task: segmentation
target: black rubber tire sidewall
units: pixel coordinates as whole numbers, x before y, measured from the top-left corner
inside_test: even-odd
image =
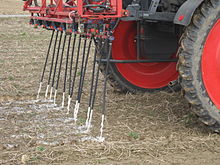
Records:
[[[203,51],[204,46],[209,33],[219,18],[220,14],[220,2],[205,1],[197,11],[193,18],[192,23],[186,29],[184,38],[181,43],[181,47],[179,51],[179,57],[180,59],[178,67],[180,73],[181,81],[181,85],[185,91],[185,95],[187,99],[194,107],[194,112],[199,116],[203,123],[210,126],[210,128],[217,132],[220,132],[220,110],[214,105],[209,96],[205,88],[202,77],[202,66],[201,66]]]

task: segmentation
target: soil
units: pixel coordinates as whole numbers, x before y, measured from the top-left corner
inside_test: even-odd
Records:
[[[75,106],[72,103],[70,115],[66,115],[66,108],[61,108],[59,98],[56,107],[53,103],[43,100],[36,100],[36,94],[39,84],[39,80],[51,32],[39,28],[35,29],[28,25],[28,18],[12,18],[8,19],[2,18],[0,21],[0,164],[63,164],[86,165],[136,165],[159,164],[166,165],[191,164],[195,165],[206,164],[219,164],[220,158],[220,136],[209,131],[204,125],[200,123],[195,115],[191,113],[191,108],[180,92],[171,94],[162,92],[155,94],[124,94],[114,93],[112,88],[108,86],[108,110],[104,127],[104,134],[105,140],[102,144],[94,139],[99,135],[99,131],[101,119],[100,106],[99,102],[97,102],[94,112],[93,126],[90,132],[85,132],[81,126],[83,126],[86,118],[87,103],[89,83],[85,83],[85,90],[77,124],[74,123],[72,112]],[[1,14],[20,14],[20,3],[11,5],[13,0],[1,2]],[[45,83],[40,97],[43,98],[45,86]],[[89,82],[89,75],[87,75],[85,82]],[[98,100],[102,89],[99,87]],[[9,6],[13,6],[13,8],[8,9]]]

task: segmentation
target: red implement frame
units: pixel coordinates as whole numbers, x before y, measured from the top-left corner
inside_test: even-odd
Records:
[[[65,23],[72,23],[73,18],[74,19],[98,19],[96,20],[105,19],[110,19],[119,18],[125,16],[126,12],[122,8],[122,0],[109,0],[108,9],[109,10],[105,10],[102,12],[94,12],[85,7],[86,3],[82,0],[70,0],[66,2],[62,0],[40,0],[41,5],[37,6],[33,6],[34,2],[34,0],[26,0],[24,4],[24,10],[28,10],[32,15],[32,19],[36,19],[41,20]],[[91,0],[88,1],[92,4],[97,5],[97,2],[94,2]],[[107,0],[104,0],[100,2],[103,2]]]

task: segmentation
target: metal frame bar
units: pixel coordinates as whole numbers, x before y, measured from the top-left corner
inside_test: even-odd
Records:
[[[130,63],[157,63],[172,62],[176,62],[178,61],[177,57],[176,59],[161,59],[145,60],[120,60],[110,59],[109,62],[112,63],[119,63],[123,64]],[[107,62],[107,60],[105,59],[96,59],[97,62]]]
[[[103,12],[99,12],[97,13],[85,8],[85,2],[82,0],[72,0],[73,6],[70,6],[62,0],[41,0],[41,6],[34,6],[34,7],[30,4],[33,4],[34,0],[26,0],[24,3],[23,10],[25,10],[29,11],[32,15],[32,16],[36,13],[41,17],[40,19],[46,20],[57,19],[57,23],[58,22],[62,21],[60,19],[67,21],[72,21],[71,17],[69,16],[76,18],[97,19],[114,18],[118,18],[122,17],[125,13],[122,8],[122,0],[109,0],[110,4],[109,6],[110,6],[109,10],[107,10]],[[46,4],[51,4],[49,5]]]

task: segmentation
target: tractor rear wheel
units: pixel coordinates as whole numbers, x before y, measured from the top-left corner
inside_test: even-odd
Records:
[[[116,91],[123,92],[131,92],[133,93],[142,91],[143,92],[153,92],[162,90],[169,91],[175,91],[179,89],[177,81],[176,81],[178,77],[178,73],[176,69],[176,62],[166,62],[164,63],[135,63],[119,64],[115,64],[111,63],[108,73],[108,79],[110,83]],[[136,43],[137,27],[136,22],[128,21],[127,22],[121,21],[115,29],[114,34],[115,39],[112,46],[112,59],[123,60],[133,60],[137,59]],[[102,57],[105,58],[108,52],[108,46],[106,43],[106,46],[102,52]],[[106,63],[101,63],[101,71],[104,71],[106,67]]]
[[[214,0],[210,0],[204,2],[196,12],[194,16],[191,24],[187,27],[183,38],[181,42],[181,46],[179,50],[179,61],[178,68],[181,79],[181,86],[185,92],[185,96],[188,101],[194,106],[193,111],[198,115],[202,122],[209,126],[213,131],[220,133],[220,1]]]

